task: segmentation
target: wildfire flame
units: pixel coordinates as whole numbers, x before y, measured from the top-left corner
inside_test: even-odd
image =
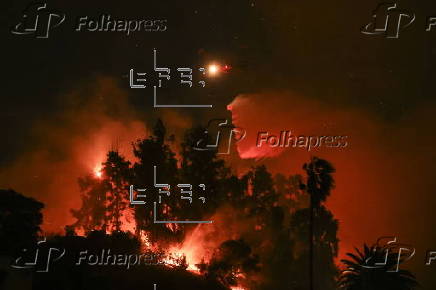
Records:
[[[188,265],[187,270],[194,273],[199,274],[200,270],[196,265],[201,261],[196,261],[194,257],[194,249],[184,248],[183,246],[181,247],[174,246],[169,249],[169,254],[164,261],[166,265],[171,265],[175,266],[179,265],[180,260],[184,257],[185,257],[187,265]]]
[[[99,179],[103,178],[102,177],[102,170],[101,165],[98,165],[94,167],[93,172],[95,177]]]

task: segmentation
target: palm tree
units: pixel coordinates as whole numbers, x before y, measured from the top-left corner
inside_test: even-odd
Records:
[[[406,270],[397,269],[398,261],[400,264],[406,260],[402,257],[399,259],[399,253],[391,250],[394,248],[387,246],[381,246],[377,243],[369,247],[365,244],[362,251],[356,248],[356,254],[346,253],[351,259],[344,259],[340,261],[347,267],[341,274],[339,281],[339,289],[344,290],[407,290],[414,289],[418,284],[414,275],[410,272]],[[380,261],[386,262],[381,266]]]
[[[334,180],[331,174],[335,172],[335,168],[328,161],[312,156],[310,164],[304,164],[303,168],[307,174],[307,191],[310,196],[310,239],[309,248],[310,246],[309,255],[309,280],[310,290],[314,290],[313,275],[314,269],[313,265],[314,255],[314,217],[321,207],[321,203],[326,201],[327,198],[330,194],[331,189],[334,187]]]
[[[307,190],[311,197],[312,203],[315,208],[320,206],[321,203],[326,201],[327,198],[330,194],[331,189],[334,187],[334,180],[332,175],[335,171],[335,169],[331,163],[325,160],[316,157],[312,157],[310,164],[304,164],[303,168],[306,172],[308,177],[307,184]]]

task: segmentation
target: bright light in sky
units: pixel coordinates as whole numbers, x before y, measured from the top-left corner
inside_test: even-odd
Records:
[[[210,64],[212,65],[209,65],[208,69],[208,73],[211,75],[216,75],[219,71],[219,66],[215,64]]]

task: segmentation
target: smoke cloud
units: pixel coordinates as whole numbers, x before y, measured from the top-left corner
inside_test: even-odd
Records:
[[[428,230],[435,225],[432,208],[436,201],[433,191],[435,180],[432,176],[436,169],[434,148],[435,136],[428,128],[428,124],[436,122],[434,106],[425,104],[405,114],[403,118],[394,122],[382,120],[366,112],[355,108],[335,106],[290,92],[268,92],[266,93],[238,95],[229,106],[233,116],[233,125],[245,129],[247,134],[245,138],[237,143],[237,149],[241,157],[251,160],[252,165],[262,162],[273,172],[287,175],[299,173],[304,174],[300,166],[313,155],[329,160],[337,169],[335,175],[336,187],[328,201],[327,205],[340,222],[340,257],[344,257],[345,252],[353,251],[353,247],[374,242],[377,238],[388,235],[397,236],[400,242],[412,244],[417,248],[417,257],[407,265],[417,269],[418,278],[427,275],[431,270],[423,266],[425,259],[425,251],[436,246],[435,233]],[[348,145],[344,148],[314,148],[309,152],[304,148],[274,148],[266,146],[256,147],[256,139],[258,132],[265,131],[278,134],[283,130],[292,130],[294,135],[348,135]],[[425,223],[429,228],[422,227]]]
[[[58,113],[34,124],[32,128],[32,138],[28,145],[29,149],[23,153],[7,168],[0,168],[0,188],[11,188],[24,194],[36,198],[45,203],[43,229],[47,231],[62,232],[65,225],[73,221],[68,209],[80,207],[80,196],[77,181],[78,177],[93,173],[105,159],[108,150],[117,150],[132,161],[131,142],[141,137],[147,136],[148,129],[145,123],[128,102],[126,94],[112,78],[98,77],[89,84],[82,85],[77,89],[61,97],[64,108]]]

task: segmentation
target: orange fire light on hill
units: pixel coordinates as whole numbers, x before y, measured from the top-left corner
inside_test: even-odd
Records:
[[[96,178],[101,179],[102,177],[102,170],[101,165],[97,165],[94,169],[93,171],[94,175]]]
[[[176,265],[178,264],[178,260],[182,258],[183,256],[186,258],[186,262],[188,266],[187,270],[193,273],[199,274],[200,272],[199,268],[195,265],[201,261],[196,261],[194,254],[195,249],[194,248],[190,249],[187,247],[183,247],[174,246],[169,249],[169,256],[164,260],[165,264],[170,265]]]

